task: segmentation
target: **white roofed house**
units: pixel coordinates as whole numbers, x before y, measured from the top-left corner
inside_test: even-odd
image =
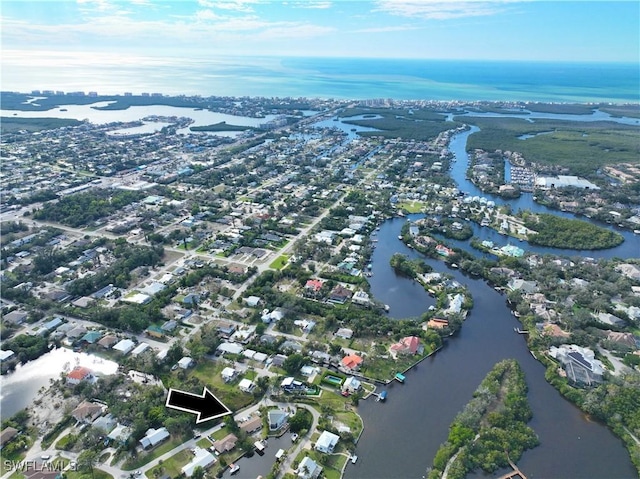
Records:
[[[148,449],[154,447],[165,440],[171,436],[168,431],[165,427],[161,427],[163,428],[155,429],[151,428],[147,430],[145,436],[139,441],[141,445],[144,449]]]
[[[286,412],[279,409],[276,409],[268,411],[268,416],[269,430],[274,431],[278,430],[287,422],[288,415]]]
[[[243,379],[242,379],[238,385],[238,387],[241,391],[245,392],[250,393],[252,392],[256,385],[254,382],[249,379],[245,378]]]
[[[209,452],[205,449],[198,447],[194,447],[194,457],[189,463],[182,467],[181,472],[187,477],[191,477],[196,469],[196,468],[200,467],[206,469],[216,462],[217,460],[214,455]]]
[[[224,382],[230,382],[234,379],[235,379],[237,373],[235,369],[230,367],[226,367],[222,370],[221,375]]]
[[[361,388],[361,381],[356,378],[352,376],[349,376],[344,382],[342,386],[342,390],[350,393],[354,393],[360,390]]]
[[[305,456],[298,466],[297,471],[298,477],[302,479],[316,479],[320,474],[323,468],[311,458],[307,456]]]
[[[587,348],[581,347],[573,344],[569,345],[565,344],[558,347],[552,346],[549,351],[549,355],[557,360],[561,363],[568,378],[575,384],[587,386],[591,386],[602,382],[603,378],[604,366],[602,362],[596,359],[593,351]]]
[[[326,430],[322,432],[315,445],[315,449],[321,452],[330,454],[332,453],[340,438],[339,436],[330,432]]]

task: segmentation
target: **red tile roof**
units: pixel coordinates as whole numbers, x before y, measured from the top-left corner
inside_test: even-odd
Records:
[[[82,380],[91,375],[92,371],[89,369],[85,367],[77,366],[67,375],[68,378],[78,380]]]
[[[363,358],[355,354],[351,354],[343,358],[341,362],[343,366],[349,369],[354,369],[361,365],[363,361]]]

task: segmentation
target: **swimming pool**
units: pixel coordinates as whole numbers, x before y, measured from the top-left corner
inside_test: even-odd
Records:
[[[343,379],[332,375],[328,375],[324,377],[324,381],[325,381],[336,386],[340,386],[342,384],[343,380]]]

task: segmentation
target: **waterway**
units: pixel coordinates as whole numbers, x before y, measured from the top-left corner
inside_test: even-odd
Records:
[[[386,387],[389,396],[385,404],[369,400],[360,403],[359,410],[365,424],[365,430],[356,449],[359,459],[356,465],[347,465],[345,479],[398,478],[420,478],[424,476],[440,444],[446,440],[450,423],[472,396],[474,390],[494,364],[503,359],[512,358],[517,360],[525,372],[529,389],[528,398],[533,411],[533,419],[529,424],[540,437],[540,446],[524,454],[517,466],[530,478],[636,478],[637,474],[622,442],[604,425],[589,419],[576,407],[561,396],[544,378],[545,368],[531,355],[524,338],[512,330],[520,325],[507,306],[505,297],[481,280],[470,278],[439,261],[426,259],[435,271],[453,274],[455,279],[467,286],[474,299],[474,306],[460,332],[448,341],[443,349],[407,373],[406,384],[393,383]],[[406,219],[396,218],[382,224],[376,235],[377,241],[371,261],[373,276],[369,279],[373,296],[390,306],[390,316],[395,318],[418,317],[433,303],[433,299],[416,282],[397,275],[389,265],[390,258],[396,251],[415,259],[423,256],[407,247],[397,238]],[[461,191],[473,196],[483,196],[500,204],[509,203],[515,211],[523,209],[575,217],[571,214],[551,210],[534,202],[530,193],[509,202],[499,197],[485,194],[466,179],[467,164],[466,141],[479,128],[474,127],[453,137],[450,147],[456,158],[450,173]],[[625,236],[625,242],[617,248],[595,251],[560,250],[536,247],[524,243],[526,249],[538,252],[599,257],[637,257],[640,250],[640,239],[631,233],[619,231]],[[505,244],[509,240],[491,229],[476,226],[473,234],[483,239],[491,239],[497,244]],[[448,241],[476,253],[466,242]],[[571,120],[590,117],[571,115]],[[409,219],[414,220],[422,215],[409,215]]]
[[[153,116],[164,117],[182,117],[191,118],[194,122],[186,128],[177,131],[181,134],[191,133],[189,127],[210,125],[225,122],[230,125],[249,126],[255,127],[274,118],[277,115],[267,115],[263,118],[256,118],[220,113],[202,109],[161,105],[141,106],[132,106],[123,110],[100,110],[95,107],[103,107],[111,103],[107,101],[84,105],[66,105],[45,111],[0,110],[0,115],[6,117],[29,118],[61,118],[83,120],[99,125],[111,123],[129,122],[142,120],[142,118]],[[223,136],[237,135],[239,132],[216,132]]]
[[[0,409],[2,413],[2,419],[7,418],[30,405],[35,398],[37,393],[42,387],[46,388],[50,387],[50,380],[58,379],[61,373],[69,372],[73,367],[80,366],[89,367],[97,376],[116,374],[118,367],[118,363],[89,354],[78,352],[74,352],[66,348],[57,348],[36,359],[18,367],[12,373],[2,376],[2,386],[0,390]]]
[[[617,247],[601,250],[580,251],[565,249],[550,248],[531,245],[525,242],[521,244],[515,239],[498,234],[495,230],[487,227],[473,226],[474,236],[482,240],[491,240],[498,246],[506,245],[510,242],[524,248],[529,251],[541,254],[550,253],[570,256],[580,254],[595,258],[636,257],[640,256],[640,236],[629,231],[584,217],[579,217],[571,213],[548,208],[534,201],[532,193],[523,193],[518,199],[506,200],[497,195],[493,195],[483,192],[470,181],[466,176],[469,160],[466,150],[467,137],[480,130],[474,125],[468,130],[458,134],[451,139],[449,149],[456,159],[451,164],[450,174],[459,190],[470,196],[479,196],[494,201],[496,205],[508,204],[515,213],[520,210],[541,213],[548,213],[568,218],[579,219],[616,231],[624,237],[625,241]],[[459,247],[477,255],[480,254],[470,246],[468,241],[447,240],[451,245]],[[585,115],[571,115],[579,118]]]
[[[606,426],[589,420],[544,380],[544,368],[529,352],[524,338],[512,330],[519,324],[508,309],[505,298],[482,281],[467,277],[457,270],[448,269],[441,261],[427,259],[437,272],[450,272],[459,281],[467,286],[474,299],[474,306],[460,332],[448,341],[443,349],[407,373],[405,384],[392,383],[388,388],[387,402],[362,401],[358,409],[365,423],[365,430],[357,446],[358,463],[347,466],[345,479],[400,478],[421,478],[431,463],[440,444],[447,439],[449,423],[470,399],[476,387],[496,362],[508,358],[515,358],[524,370],[529,388],[528,396],[534,415],[530,425],[539,436],[541,445],[525,453],[518,465],[529,478],[633,478],[636,474],[621,440],[614,436]],[[427,310],[432,300],[426,293],[404,283],[405,278],[397,277],[389,265],[390,256],[397,251],[414,258],[422,256],[400,242],[397,237],[406,219],[396,218],[382,224],[372,259],[371,289],[375,297],[390,305],[390,315],[397,318],[417,315]]]

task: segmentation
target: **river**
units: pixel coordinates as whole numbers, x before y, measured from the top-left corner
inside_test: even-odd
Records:
[[[474,299],[474,306],[460,332],[448,341],[443,349],[407,373],[406,384],[391,383],[386,404],[369,400],[361,402],[358,409],[365,423],[365,430],[357,446],[358,463],[347,466],[345,479],[400,478],[421,478],[431,463],[440,444],[447,439],[449,425],[455,416],[471,398],[474,390],[496,362],[508,358],[516,358],[524,370],[529,388],[529,399],[534,415],[530,425],[540,437],[540,446],[524,454],[518,465],[529,478],[633,478],[636,474],[623,443],[604,425],[588,420],[581,411],[563,398],[544,378],[544,367],[531,356],[524,338],[512,331],[519,324],[509,311],[504,297],[482,281],[464,276],[460,271],[448,269],[441,261],[427,259],[436,271],[452,273],[456,279],[468,287]],[[396,239],[406,219],[397,218],[385,222],[378,233],[378,241],[372,259],[371,289],[374,296],[390,305],[390,315],[397,318],[417,315],[426,310],[433,300],[418,287],[407,287],[402,278],[396,276],[389,264],[390,256],[397,251],[414,258],[422,256]]]

